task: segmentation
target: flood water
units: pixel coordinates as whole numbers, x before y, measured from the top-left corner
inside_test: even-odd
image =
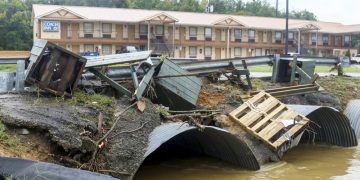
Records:
[[[139,170],[135,178],[137,180],[147,179],[166,180],[203,180],[220,179],[224,180],[245,179],[284,179],[288,180],[329,179],[360,179],[360,146],[351,148],[346,148],[312,145],[299,145],[284,155],[282,162],[265,164],[259,171],[249,171],[238,168],[222,162],[218,160],[206,157],[194,157],[173,159],[169,159],[155,163],[149,163],[142,166]]]

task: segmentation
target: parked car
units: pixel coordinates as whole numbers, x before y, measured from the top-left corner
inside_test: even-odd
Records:
[[[342,66],[346,67],[351,65],[350,60],[350,58],[348,56],[344,56],[340,58],[342,65]]]
[[[116,55],[117,54],[127,53],[138,52],[138,49],[134,46],[122,46],[120,51],[116,51]]]
[[[360,54],[357,55],[351,58],[351,63],[358,63],[359,65],[360,61]]]

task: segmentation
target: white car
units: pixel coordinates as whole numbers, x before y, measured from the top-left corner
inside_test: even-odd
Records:
[[[351,62],[354,63],[358,63],[359,65],[360,61],[360,54],[357,55],[351,58]]]

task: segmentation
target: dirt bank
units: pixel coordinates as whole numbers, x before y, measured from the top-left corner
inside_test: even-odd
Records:
[[[30,94],[0,94],[0,118],[1,122],[9,126],[6,131],[7,135],[11,138],[15,138],[20,135],[16,134],[16,128],[20,128],[24,127],[28,129],[33,133],[21,136],[22,137],[16,146],[31,148],[23,153],[16,152],[16,147],[9,146],[2,142],[0,144],[0,155],[14,157],[20,157],[28,159],[45,161],[57,163],[72,167],[78,168],[83,165],[88,165],[92,152],[91,143],[99,139],[102,135],[97,134],[97,124],[99,111],[103,112],[104,116],[104,127],[105,131],[109,130],[116,118],[111,112],[121,112],[132,103],[126,97],[114,101],[108,112],[105,107],[96,107],[97,103],[93,106],[82,103],[77,100],[85,98],[74,96],[78,98],[75,103],[71,103],[51,97],[46,97],[38,98],[36,94]],[[147,106],[145,112],[141,113],[135,108],[130,109],[120,116],[117,124],[106,140],[106,144],[104,148],[99,151],[96,157],[95,169],[104,173],[109,173],[114,176],[123,179],[131,179],[143,161],[145,152],[148,145],[148,137],[152,130],[161,123],[160,117],[156,111],[156,106],[150,102],[146,102]],[[50,149],[50,147],[60,147],[60,149]],[[34,142],[30,139],[39,139]],[[29,152],[33,155],[24,155]],[[53,154],[50,158],[48,154]]]

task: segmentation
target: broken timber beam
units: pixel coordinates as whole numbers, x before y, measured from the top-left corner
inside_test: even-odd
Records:
[[[104,75],[100,72],[94,68],[88,68],[91,73],[92,71],[92,73],[100,78],[105,81],[113,87],[120,92],[121,92],[127,96],[130,97],[132,97],[132,93],[127,89],[119,84],[115,81],[105,75]]]

